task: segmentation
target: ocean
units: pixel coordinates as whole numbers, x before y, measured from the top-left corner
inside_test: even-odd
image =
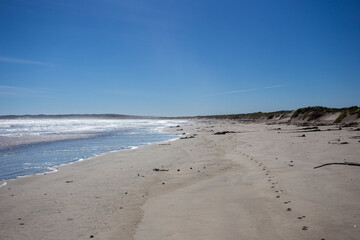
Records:
[[[128,119],[124,120],[104,119],[7,119],[5,120],[0,120],[0,181],[2,181],[28,175],[55,171],[55,167],[79,161],[108,152],[126,149],[130,149],[149,144],[173,140],[179,138],[179,135],[175,133],[166,133],[161,130],[173,126],[186,123],[186,121],[176,120],[154,120],[140,119],[132,120]]]

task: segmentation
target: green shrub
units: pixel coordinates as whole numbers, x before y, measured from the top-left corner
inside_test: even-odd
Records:
[[[356,113],[360,113],[359,109],[360,110],[357,106],[353,106],[349,108],[349,113],[350,115],[354,115]]]
[[[300,108],[295,111],[291,117],[292,118],[297,118],[298,116],[303,114],[309,111],[311,107],[306,107],[308,108]]]
[[[334,122],[334,123],[338,124],[336,123],[341,123],[342,121],[347,115],[346,111],[343,111],[339,116]]]

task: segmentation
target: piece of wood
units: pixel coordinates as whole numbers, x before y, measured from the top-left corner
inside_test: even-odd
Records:
[[[314,169],[315,169],[329,165],[343,165],[356,166],[360,166],[360,163],[348,162],[345,162],[341,163],[328,163],[324,164],[314,167]]]
[[[153,171],[170,171],[168,169],[164,169],[154,168]]]

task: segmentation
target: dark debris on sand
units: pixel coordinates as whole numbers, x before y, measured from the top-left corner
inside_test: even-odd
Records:
[[[212,135],[224,135],[230,133],[236,133],[238,132],[230,131],[223,131],[219,132],[216,132]]]

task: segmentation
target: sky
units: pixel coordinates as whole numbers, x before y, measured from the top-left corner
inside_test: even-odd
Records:
[[[0,115],[39,114],[110,113],[151,116],[185,116],[290,110],[310,106],[346,107],[360,104],[360,0],[282,0],[137,0],[0,0]]]

